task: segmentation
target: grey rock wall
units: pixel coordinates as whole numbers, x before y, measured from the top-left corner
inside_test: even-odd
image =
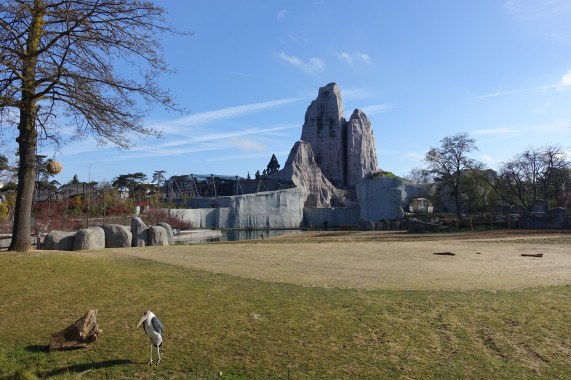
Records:
[[[382,219],[393,220],[402,218],[404,215],[404,209],[410,202],[412,198],[421,197],[425,191],[421,187],[412,185],[396,178],[388,177],[382,177],[359,182],[356,187],[361,211],[360,218],[365,220],[378,221]]]

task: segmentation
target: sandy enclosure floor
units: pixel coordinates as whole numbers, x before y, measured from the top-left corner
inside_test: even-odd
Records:
[[[188,246],[154,247],[104,250],[108,254],[129,255],[181,266],[272,282],[280,282],[311,286],[374,289],[460,290],[477,289],[507,289],[547,285],[571,284],[571,234],[493,234],[423,235],[378,233],[317,233],[313,232],[251,242],[211,243]],[[522,253],[543,254],[543,258],[521,257]],[[453,252],[456,256],[438,256],[434,252]]]

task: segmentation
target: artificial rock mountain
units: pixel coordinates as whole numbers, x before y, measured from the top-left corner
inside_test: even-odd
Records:
[[[347,123],[345,118],[340,88],[334,82],[319,89],[317,98],[311,103],[306,112],[301,138],[294,146],[283,169],[271,176],[272,178],[292,181],[309,194],[304,207],[330,207],[351,205],[356,184],[378,170],[378,164],[375,145],[375,140],[370,121],[363,111],[356,109]]]

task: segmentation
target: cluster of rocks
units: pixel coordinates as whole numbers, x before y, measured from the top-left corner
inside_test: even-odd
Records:
[[[440,231],[449,229],[449,227],[442,224],[435,220],[426,221],[422,221],[415,218],[409,218],[411,219],[393,220],[381,219],[380,221],[374,222],[369,220],[361,219],[358,226],[358,230],[363,231],[380,231],[403,230],[407,230],[413,232],[436,231]]]
[[[93,249],[135,247],[154,246],[166,246],[174,244],[174,234],[170,225],[164,222],[160,222],[155,226],[148,226],[142,221],[140,217],[133,217],[130,227],[117,224],[107,224],[100,227],[93,227],[79,230],[76,233],[53,230],[48,233],[43,242],[43,249],[48,250],[55,250],[72,251]]]

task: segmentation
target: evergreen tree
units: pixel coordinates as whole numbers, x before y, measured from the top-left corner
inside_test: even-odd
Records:
[[[275,155],[276,154],[273,154],[270,161],[267,166],[266,174],[269,175],[270,175],[276,172],[280,169],[280,165]]]

